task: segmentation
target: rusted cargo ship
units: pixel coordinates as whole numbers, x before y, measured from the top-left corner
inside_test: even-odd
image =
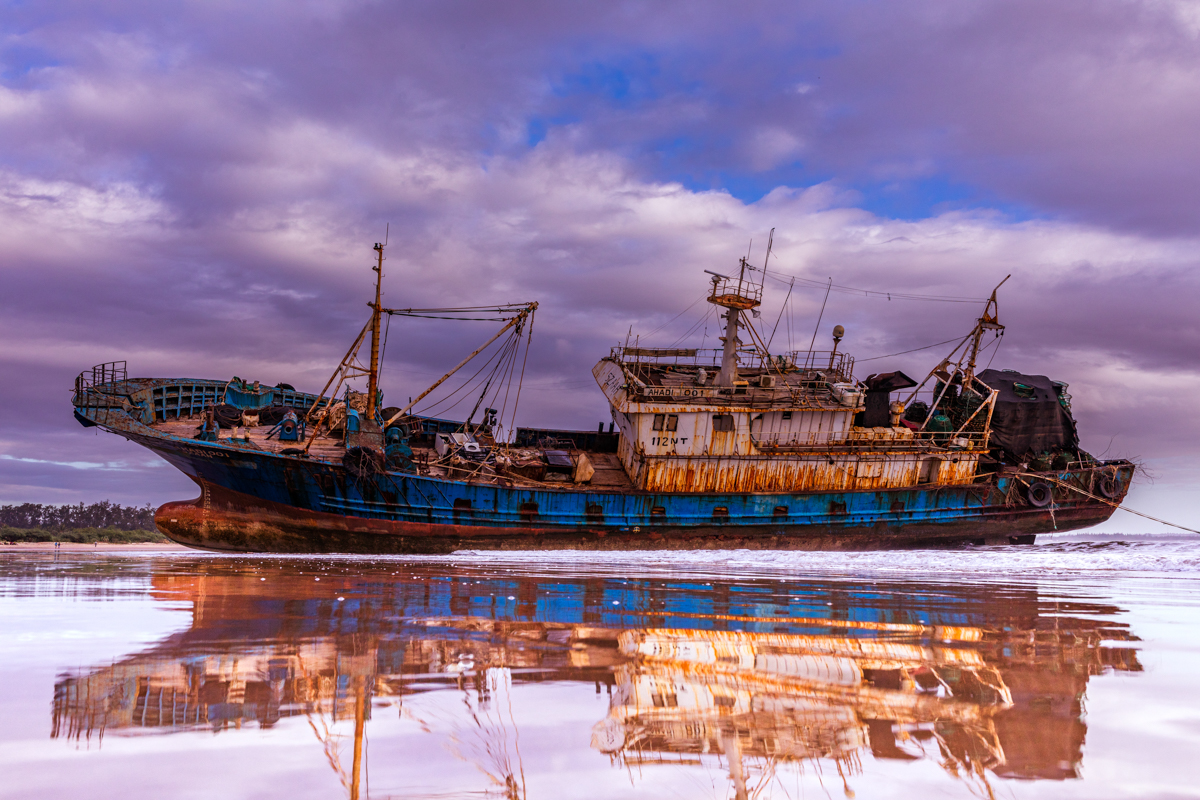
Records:
[[[853,359],[839,350],[840,325],[831,352],[769,353],[749,314],[761,304],[762,286],[749,279],[744,258],[736,278],[713,273],[708,301],[724,310],[723,348],[716,351],[621,346],[597,363],[592,372],[609,403],[613,422],[596,432],[516,428],[507,401],[514,379],[520,397],[518,352],[538,304],[446,309],[386,309],[380,301],[384,245],[376,244],[376,294],[369,320],[321,393],[240,380],[128,378],[124,362],[101,365],[78,376],[74,396],[75,416],[84,426],[100,426],[154,451],[198,483],[200,497],[160,507],[155,522],[168,537],[187,546],[217,550],[269,552],[436,553],[467,549],[881,548],[979,542],[1030,543],[1039,532],[1082,528],[1108,519],[1128,490],[1134,466],[1125,460],[1098,461],[1080,449],[1065,385],[1041,377],[975,367],[986,334],[1000,331],[995,291],[973,329],[919,384],[898,371],[855,380]],[[404,408],[384,408],[378,385],[383,320],[387,315],[503,320],[499,333]],[[414,415],[416,404],[506,333],[507,337],[479,371],[484,388],[465,422]]]

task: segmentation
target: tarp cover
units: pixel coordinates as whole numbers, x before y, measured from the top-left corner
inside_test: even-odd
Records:
[[[1046,376],[1026,375],[1014,372],[988,369],[976,376],[985,384],[999,391],[991,422],[991,444],[1015,460],[1034,454],[1061,449],[1075,449],[1078,445],[1078,438],[1074,421],[1069,413],[1061,404],[1053,383]],[[1032,389],[1032,397],[1021,396],[1015,389],[1016,383]]]
[[[863,382],[869,392],[891,392],[917,386],[917,382],[901,371],[896,371],[887,373],[870,375]]]
[[[860,423],[861,427],[890,427],[890,393],[896,391],[917,386],[916,381],[899,371],[869,376],[863,382],[867,389],[864,412]]]

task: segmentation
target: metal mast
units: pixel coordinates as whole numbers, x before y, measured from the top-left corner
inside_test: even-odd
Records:
[[[964,388],[970,387],[975,374],[977,357],[979,352],[982,338],[986,330],[994,330],[1001,333],[1005,327],[998,322],[998,312],[997,293],[999,289],[1012,275],[1008,275],[993,291],[981,317],[977,319],[977,323],[971,334],[971,344],[967,361],[967,367],[963,383]]]
[[[762,291],[761,287],[745,281],[745,272],[749,265],[746,258],[741,258],[740,263],[740,270],[736,285],[731,285],[734,279],[709,271],[712,276],[712,290],[707,302],[727,308],[724,344],[720,369],[714,384],[723,387],[731,387],[737,379],[737,358],[738,332],[741,312],[752,309],[760,305]]]
[[[375,299],[371,307],[373,312],[371,326],[371,342],[368,389],[369,416],[373,419],[378,406],[379,351],[380,347],[381,323],[381,293],[382,267],[384,247],[384,243],[375,243],[374,248],[377,254],[377,264],[372,268],[377,274]]]

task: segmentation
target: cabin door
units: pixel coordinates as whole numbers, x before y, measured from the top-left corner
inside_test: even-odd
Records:
[[[733,415],[729,414],[714,414],[711,419],[711,435],[709,449],[710,455],[730,455],[735,454],[736,440],[736,427]]]
[[[750,425],[750,433],[752,442],[756,444],[760,443],[762,440],[762,431],[764,422],[763,415],[759,414],[752,419]]]

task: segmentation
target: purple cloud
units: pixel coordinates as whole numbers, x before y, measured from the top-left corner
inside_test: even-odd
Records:
[[[522,422],[590,426],[608,415],[587,371],[630,327],[663,340],[705,336],[703,301],[677,317],[704,292],[702,268],[729,269],[754,237],[757,260],[768,229],[776,227],[775,271],[875,290],[981,298],[1009,272],[1000,310],[1009,328],[995,365],[1047,373],[1071,383],[1086,443],[1170,465],[1190,456],[1200,425],[1175,410],[1198,388],[1195,257],[1199,153],[1190,140],[1200,114],[1199,21],[1184,4],[1034,3],[701,6],[650,4],[267,4],[244,8],[121,2],[8,7],[0,51],[0,380],[0,500],[163,500],[191,492],[187,481],[112,437],[95,437],[72,422],[66,393],[76,372],[100,361],[127,357],[137,374],[257,377],[316,389],[363,322],[372,246],[391,224],[386,301],[398,307],[540,300]],[[832,294],[823,326],[847,325],[847,346],[863,358],[920,347],[966,331],[978,307]],[[483,327],[396,320],[384,389],[405,399],[487,335]],[[800,286],[782,331],[807,348],[821,292]],[[938,359],[933,350],[863,364],[860,374],[893,366],[920,373]],[[764,318],[773,322],[787,288],[770,281]],[[901,194],[922,211],[900,219],[888,211]]]

